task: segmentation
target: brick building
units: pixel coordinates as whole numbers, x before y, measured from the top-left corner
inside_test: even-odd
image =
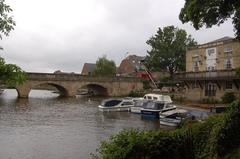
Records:
[[[143,70],[143,65],[141,63],[142,59],[143,61],[145,57],[133,55],[129,55],[129,56],[122,60],[122,63],[121,61],[120,65],[117,70],[117,74],[121,76],[136,76],[136,73],[142,70]]]
[[[91,75],[96,66],[96,64],[90,63],[84,63],[84,66],[83,66],[81,74],[84,75]]]

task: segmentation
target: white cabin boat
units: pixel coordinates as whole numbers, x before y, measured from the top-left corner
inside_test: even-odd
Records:
[[[98,106],[100,111],[108,112],[113,111],[130,111],[131,108],[134,104],[133,100],[129,98],[125,99],[109,99],[102,101],[102,103]]]
[[[141,113],[144,117],[145,116],[156,118],[159,118],[159,113],[162,112],[168,111],[171,110],[176,109],[176,106],[166,102],[158,101],[150,101],[141,109]]]
[[[160,101],[166,103],[172,103],[172,100],[170,96],[168,95],[155,94],[151,93],[153,94],[145,94],[144,97],[140,98],[136,98],[136,100],[153,100]]]
[[[181,109],[175,109],[173,110],[162,112],[159,113],[160,125],[171,126],[175,127],[179,125],[183,120],[187,118],[191,118],[194,117],[194,116],[190,114],[187,110]]]
[[[135,106],[131,107],[131,112],[137,114],[141,114],[141,112],[142,108],[146,106],[149,101],[150,100],[136,100],[135,102],[134,100],[134,105]]]

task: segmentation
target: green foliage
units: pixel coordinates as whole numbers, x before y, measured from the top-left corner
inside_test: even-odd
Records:
[[[130,97],[143,97],[146,92],[143,90],[131,90],[129,94]]]
[[[139,158],[155,159],[161,157],[161,159],[192,159],[194,154],[190,152],[192,144],[192,136],[188,133],[184,131],[173,132],[163,131],[146,131],[135,129],[130,129],[128,130],[124,130],[117,134],[111,137],[109,141],[103,142],[98,150],[99,156],[97,157],[104,159],[141,159]]]
[[[13,64],[6,64],[3,58],[0,57],[0,82],[5,84],[9,86],[14,86],[20,84],[22,84],[26,79],[26,77],[24,73],[21,69],[21,68]],[[15,23],[12,18],[12,17],[8,15],[12,10],[9,6],[5,4],[5,0],[0,0],[0,39],[2,39],[2,35],[8,36],[10,31],[14,29]],[[2,49],[1,46],[0,49]]]
[[[226,118],[225,114],[220,114],[222,115],[218,115],[210,116],[205,122],[192,125],[192,129],[194,138],[194,149],[195,159],[212,159],[216,157],[217,141],[217,136],[224,123],[225,118]]]
[[[237,149],[225,156],[224,159],[239,159],[240,157],[240,148],[238,149]]]
[[[236,74],[239,79],[240,77],[240,68],[239,66],[236,70]]]
[[[102,142],[100,149],[98,150],[101,155],[101,158],[106,159],[119,159],[130,158],[131,155],[134,159],[133,155],[137,158],[138,155],[142,156],[145,152],[146,144],[148,142],[147,139],[148,135],[146,132],[134,129],[130,129],[128,130],[124,130],[119,133],[118,134],[111,137],[109,141]]]
[[[96,76],[115,76],[116,74],[116,65],[114,61],[110,60],[107,59],[106,56],[102,56],[104,57],[98,58],[98,60],[96,62],[96,66],[94,70],[93,71],[93,75]]]
[[[186,31],[182,29],[177,28],[173,26],[168,26],[163,28],[164,29],[159,28],[156,35],[151,37],[146,43],[151,46],[151,50],[149,51],[145,61],[145,65],[151,70],[158,71],[168,71],[171,77],[172,77],[174,72],[182,70],[185,70],[185,58],[186,48],[189,46],[193,46],[197,44],[193,38],[189,35],[187,35]]]
[[[164,76],[159,79],[161,82],[167,82],[171,80],[172,80],[171,76]]]
[[[236,97],[233,92],[226,92],[221,98],[223,103],[227,104],[228,103],[232,103],[235,99],[236,101]]]
[[[173,96],[173,98],[172,99],[176,102],[180,102],[180,103],[185,101],[186,99],[186,97],[182,96]]]
[[[230,113],[235,112],[240,112],[239,109],[240,111],[240,100],[235,100],[237,101],[232,102],[229,106],[228,112]]]
[[[236,149],[240,147],[240,132],[239,134],[240,128],[240,112],[233,112],[235,113],[231,113],[230,117],[226,120],[225,124],[221,130],[218,137],[217,148],[217,149],[219,156],[224,156],[229,153],[233,151],[232,150]]]
[[[8,36],[10,31],[14,29],[15,23],[12,18],[12,17],[8,15],[12,10],[13,9],[9,8],[11,7],[5,4],[5,0],[0,0],[0,38],[2,38],[2,34],[6,35],[7,36]]]
[[[192,22],[195,29],[197,29],[197,30],[205,25],[207,27],[211,27],[216,24],[219,25],[223,23],[227,20],[227,19],[232,18],[232,22],[234,26],[235,34],[238,39],[240,39],[240,4],[238,0],[200,0],[185,0],[185,4],[180,13],[179,18],[183,23],[190,22]]]
[[[220,102],[216,99],[212,98],[208,97],[210,98],[204,98],[200,100],[200,103],[205,104],[215,104]]]
[[[143,83],[143,89],[150,89],[151,88],[150,83],[150,81],[148,80],[144,80]]]
[[[13,64],[6,64],[3,58],[0,57],[0,81],[5,84],[9,86],[16,86],[14,85],[22,84],[26,79],[25,73],[21,69],[21,68]]]

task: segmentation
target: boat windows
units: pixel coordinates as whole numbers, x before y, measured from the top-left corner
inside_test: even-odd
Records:
[[[133,102],[129,101],[125,101],[127,102],[123,102],[121,105],[123,106],[124,105],[133,105]]]
[[[157,97],[153,97],[153,100],[157,100],[158,98]]]
[[[164,103],[156,103],[156,109],[160,110],[164,108]]]
[[[173,107],[173,106],[169,104],[165,104],[167,105],[164,107],[169,108]]]
[[[136,101],[134,104],[135,107],[143,107],[147,105],[148,101]]]
[[[147,104],[147,105],[143,108],[150,109],[160,110],[164,108],[164,103],[157,103],[151,102]]]
[[[147,96],[148,101],[149,100],[152,100],[152,97],[151,96]]]
[[[107,101],[103,104],[105,107],[109,107],[118,105],[121,101],[122,100],[109,100],[111,101]]]

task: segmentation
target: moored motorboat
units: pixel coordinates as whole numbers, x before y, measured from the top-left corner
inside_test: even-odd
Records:
[[[141,109],[145,106],[146,106],[149,101],[150,100],[138,100],[134,101],[134,105],[131,107],[131,112],[137,114],[141,114]]]
[[[193,118],[194,116],[190,114],[187,110],[183,109],[176,109],[172,110],[163,112],[160,112],[159,115],[160,125],[171,126],[175,127],[179,125],[183,120],[189,118]]]
[[[132,99],[126,99],[122,98],[124,99],[109,99],[102,101],[102,103],[98,106],[100,111],[104,111],[108,112],[113,111],[130,111],[130,109],[133,105],[134,103]]]
[[[140,98],[136,98],[136,100],[153,100],[160,101],[166,103],[172,103],[172,100],[170,96],[168,95],[156,94],[152,93],[150,94],[146,94],[142,97]]]
[[[159,118],[159,113],[162,112],[168,111],[171,110],[176,109],[176,106],[166,102],[158,101],[149,101],[141,110],[141,114],[144,116],[152,117],[157,118]]]

